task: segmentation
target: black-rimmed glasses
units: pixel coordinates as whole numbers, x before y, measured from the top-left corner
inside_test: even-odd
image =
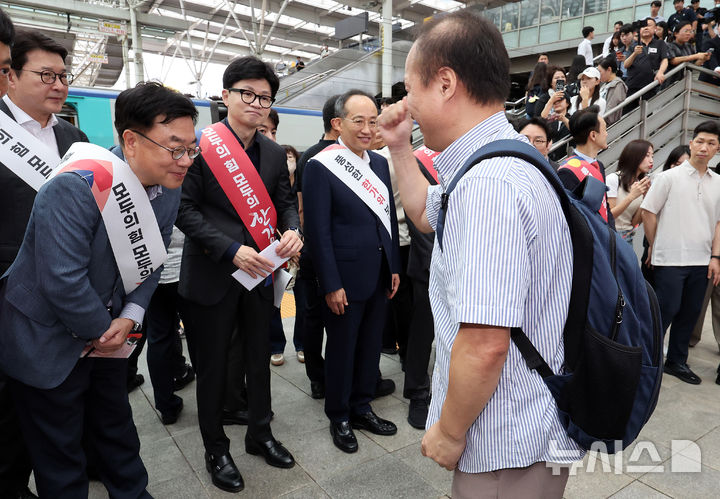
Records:
[[[142,133],[133,129],[129,130],[137,134],[151,142],[156,145],[172,153],[172,159],[176,161],[182,159],[182,158],[186,152],[190,159],[194,159],[202,152],[200,146],[198,146],[191,148],[183,146],[179,146],[174,148],[170,148],[159,143],[148,137]]]
[[[16,70],[16,72],[25,71],[31,72],[40,75],[42,82],[49,85],[54,84],[58,77],[63,85],[68,86],[71,84],[74,79],[74,74],[65,72],[61,73],[56,73],[53,71],[48,70],[38,71],[32,70],[23,69],[19,70]]]
[[[266,108],[270,108],[276,99],[269,96],[256,94],[255,92],[246,89],[236,88],[228,88],[227,91],[232,92],[240,93],[240,96],[243,102],[247,104],[252,104],[257,99],[261,107]]]

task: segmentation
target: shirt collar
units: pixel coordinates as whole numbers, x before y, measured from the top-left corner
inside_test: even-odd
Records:
[[[369,163],[370,162],[370,158],[368,152],[364,150],[361,159]],[[340,137],[338,137],[338,143],[343,146],[347,148],[347,145],[345,144],[344,143]]]
[[[512,127],[508,122],[504,111],[499,111],[478,124],[452,143],[439,155],[434,160],[434,165],[436,169],[445,181],[449,181],[472,153],[487,143],[492,141],[496,136],[502,132],[506,132],[508,127],[512,132]],[[527,141],[526,137],[517,135],[523,140]]]
[[[53,128],[58,122],[57,117],[52,113],[48,121],[47,126],[43,127],[38,121],[34,119],[19,107],[10,99],[9,95],[5,95],[3,99],[14,117],[18,124],[23,125],[29,123],[37,123],[42,129]]]
[[[573,151],[575,155],[589,163],[593,163],[593,162],[597,161],[597,158],[593,158],[584,154],[580,152],[576,149],[573,150]]]
[[[154,200],[154,199],[163,194],[162,186],[158,185],[149,186],[145,188],[147,194],[150,201]],[[111,147],[110,151],[123,161],[126,161],[121,147],[117,145]]]
[[[689,162],[689,160],[687,160],[682,163],[676,167],[682,169],[687,175],[691,176],[695,174],[700,176],[698,170],[693,167]],[[704,175],[702,176],[710,176],[711,169],[708,167]]]

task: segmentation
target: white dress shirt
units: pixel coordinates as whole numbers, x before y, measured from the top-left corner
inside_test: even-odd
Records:
[[[52,113],[45,127],[37,121],[31,117],[14,103],[10,99],[9,95],[4,95],[3,99],[17,122],[27,131],[52,150],[57,152],[58,148],[57,143],[53,128],[58,122],[58,118]]]

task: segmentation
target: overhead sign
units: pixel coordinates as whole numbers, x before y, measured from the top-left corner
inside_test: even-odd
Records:
[[[350,17],[336,23],[335,26],[335,31],[334,38],[341,40],[344,40],[360,34],[368,32],[369,20],[368,12],[364,12],[356,16]]]
[[[108,64],[108,58],[107,54],[100,54],[94,53],[89,56],[91,61],[97,63]]]
[[[123,36],[127,35],[126,25],[123,23],[118,23],[99,20],[98,23],[98,31],[102,33],[106,33],[113,34],[119,36]]]

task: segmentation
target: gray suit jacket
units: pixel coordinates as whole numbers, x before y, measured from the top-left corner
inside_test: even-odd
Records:
[[[158,269],[130,294],[126,296],[101,215],[87,182],[75,173],[64,173],[45,184],[37,194],[25,238],[15,261],[0,282],[0,370],[25,384],[43,389],[54,388],[64,381],[77,362],[87,340],[98,338],[108,328],[113,317],[117,316],[126,302],[131,301],[146,309],[157,285],[162,268]],[[173,190],[163,189],[162,193],[151,202],[167,248],[180,199],[180,189]],[[105,306],[112,301],[111,313]]]
[[[16,257],[24,236],[36,194],[34,190],[4,165],[0,162],[0,276],[4,273]],[[59,119],[58,124],[53,128],[60,156],[64,155],[71,145],[76,142],[88,142],[87,136],[81,131],[63,119]],[[0,99],[0,111],[15,119],[5,102]]]

